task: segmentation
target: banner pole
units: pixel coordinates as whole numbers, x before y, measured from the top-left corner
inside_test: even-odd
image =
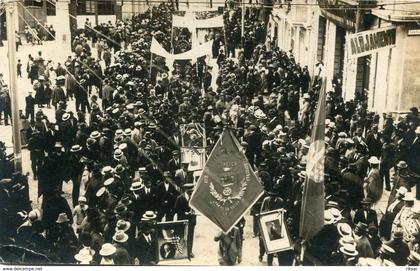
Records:
[[[149,81],[151,79],[152,69],[153,54],[152,52],[151,54],[150,60],[149,75]]]

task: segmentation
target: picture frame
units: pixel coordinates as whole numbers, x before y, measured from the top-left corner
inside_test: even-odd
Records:
[[[192,149],[183,147],[181,147],[181,149],[180,153],[181,159],[180,158],[181,163],[186,162],[190,163],[189,164],[188,171],[198,171],[203,170],[205,164],[206,158],[206,150],[203,148]]]
[[[293,243],[291,239],[284,220],[285,209],[278,209],[270,211],[261,213],[258,219],[260,231],[267,254],[270,254],[293,249]]]
[[[207,146],[206,135],[203,123],[190,123],[188,124],[184,124],[180,125],[181,146],[187,148],[204,148]]]
[[[187,245],[188,237],[188,226],[189,228],[188,220],[181,220],[177,221],[173,221],[159,222],[156,225],[156,230],[155,234],[157,242],[156,251],[157,258],[157,262],[162,261],[170,261],[175,260],[188,259],[189,254]]]

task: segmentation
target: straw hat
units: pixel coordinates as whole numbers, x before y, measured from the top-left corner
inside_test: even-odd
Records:
[[[373,156],[369,158],[368,162],[371,164],[379,164],[380,162],[380,160],[375,156]]]
[[[135,181],[137,182],[133,182],[131,185],[130,190],[132,191],[136,191],[141,189],[145,186],[144,185],[142,181]]]
[[[74,257],[78,262],[83,263],[89,264],[92,260],[93,258],[89,251],[85,249],[81,249]]]
[[[109,256],[113,255],[116,251],[116,249],[113,245],[109,243],[104,243],[106,244],[103,244],[101,249],[99,253],[102,256]]]
[[[143,221],[148,221],[156,219],[157,216],[156,215],[154,212],[149,210],[150,211],[146,211],[143,215],[141,219]]]
[[[356,250],[356,246],[354,245],[349,244],[345,244],[345,245],[340,247],[340,252],[341,252],[346,255],[350,256],[354,256],[353,257],[358,255],[358,251]]]
[[[406,201],[415,201],[415,198],[411,192],[406,192],[408,193],[405,193],[403,200]]]
[[[337,226],[338,231],[340,235],[344,237],[345,236],[351,236],[352,234],[352,229],[350,225],[346,223],[338,223]]]

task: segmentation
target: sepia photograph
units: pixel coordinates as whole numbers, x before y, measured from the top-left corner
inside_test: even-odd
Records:
[[[0,0],[0,263],[3,270],[93,269],[111,265],[118,269],[151,268],[184,268],[240,266],[244,268],[279,266],[295,269],[307,266],[318,269],[327,266],[361,268],[367,266],[417,268],[420,262],[420,1],[410,0]]]

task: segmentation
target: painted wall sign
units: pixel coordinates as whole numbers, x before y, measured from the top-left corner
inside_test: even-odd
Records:
[[[369,55],[380,50],[395,47],[396,41],[396,26],[384,28],[380,28],[373,30],[365,31],[347,35],[348,58],[356,58],[364,56]]]

